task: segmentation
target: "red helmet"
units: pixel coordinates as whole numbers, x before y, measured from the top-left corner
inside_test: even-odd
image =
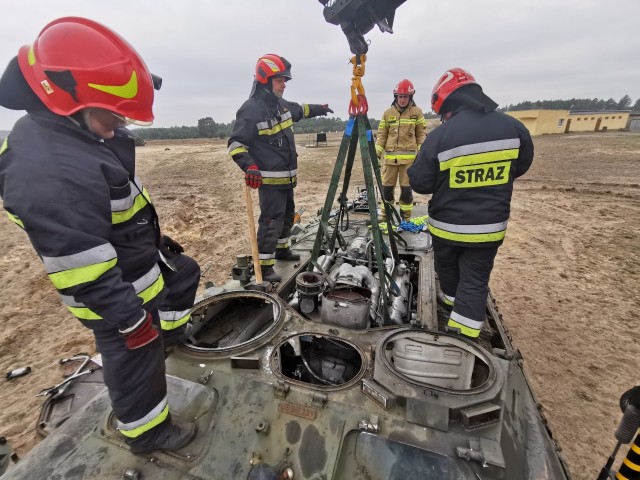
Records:
[[[477,84],[473,75],[461,68],[453,68],[444,73],[435,85],[432,92],[432,98],[431,103],[433,111],[437,114],[440,114],[442,106],[446,99],[456,90],[463,86],[473,84]]]
[[[394,95],[410,95],[410,96],[414,95],[415,91],[413,84],[407,79],[403,79],[398,83],[393,91]]]
[[[282,76],[288,79],[292,79],[291,70],[291,65],[285,58],[275,54],[265,54],[257,61],[255,69],[255,80],[262,84],[267,84],[269,79],[270,78],[276,76]]]
[[[146,65],[131,45],[113,31],[98,23],[87,19],[75,17],[66,17],[55,20],[44,27],[32,45],[20,47],[18,55],[20,69],[28,84],[48,109],[57,114],[66,116],[88,107],[97,107],[107,109],[122,116],[141,122],[150,122],[154,119],[152,108],[154,93],[154,81]]]

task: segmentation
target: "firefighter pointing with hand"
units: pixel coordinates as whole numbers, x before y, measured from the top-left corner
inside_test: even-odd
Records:
[[[408,167],[412,164],[421,145],[424,141],[426,134],[426,121],[420,108],[414,103],[413,98],[415,91],[413,84],[407,79],[402,79],[393,90],[394,100],[391,107],[385,111],[379,125],[376,143],[376,152],[379,159],[383,159],[382,171],[383,199],[393,204],[395,187],[399,178],[400,188],[400,202],[401,218],[408,221],[411,217],[413,206],[413,198],[412,191],[407,174]],[[385,211],[383,207],[380,219],[385,222]]]
[[[256,65],[253,86],[250,96],[238,110],[233,130],[228,143],[228,153],[245,173],[245,182],[250,187],[259,190],[260,214],[257,238],[262,276],[265,281],[278,282],[282,279],[274,270],[275,260],[299,260],[300,256],[289,249],[289,237],[293,222],[295,210],[293,189],[297,183],[297,155],[292,125],[302,119],[325,115],[334,112],[325,104],[299,104],[285,100],[283,96],[287,81],[291,79],[291,64],[283,57],[273,54],[266,54],[259,59]]]
[[[15,110],[27,110],[27,115],[19,119],[0,149],[0,194],[9,219],[25,231],[42,261],[50,279],[69,311],[94,333],[97,348],[102,357],[104,377],[119,430],[135,454],[160,450],[175,451],[187,445],[195,435],[195,423],[175,424],[169,411],[163,347],[184,339],[201,272],[196,262],[183,254],[181,245],[160,233],[158,217],[147,191],[136,174],[134,138],[123,126],[132,122],[151,124],[154,87],[159,90],[160,78],[152,76],[141,57],[125,40],[101,24],[83,18],[71,17],[58,19],[45,26],[32,46],[23,46],[0,78],[0,105]]]
[[[433,194],[429,202],[429,230],[433,239],[435,267],[444,297],[442,301],[452,308],[447,326],[470,338],[479,337],[485,318],[489,279],[497,252],[504,239],[510,212],[510,204],[514,180],[528,170],[533,160],[533,145],[529,132],[518,120],[495,110],[498,105],[484,93],[471,74],[460,68],[453,68],[445,73],[436,84],[432,93],[432,107],[435,113],[440,115],[444,123],[429,134],[408,174],[413,188],[418,193]]]

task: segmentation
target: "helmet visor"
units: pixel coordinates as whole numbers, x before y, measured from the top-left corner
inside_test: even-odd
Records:
[[[118,114],[110,111],[110,112],[115,118],[121,122],[122,122],[122,126],[127,126],[133,124],[139,126],[151,126],[153,123],[153,121],[144,121],[138,120]]]

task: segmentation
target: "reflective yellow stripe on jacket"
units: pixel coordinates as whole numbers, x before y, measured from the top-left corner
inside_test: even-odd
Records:
[[[476,225],[459,225],[436,221],[433,217],[429,217],[429,232],[434,236],[449,240],[468,243],[479,243],[500,241],[504,239],[508,222],[506,221],[492,224]]]
[[[25,228],[23,223],[18,216],[14,215],[9,212],[5,210],[6,213],[9,219],[10,220],[14,223],[16,224],[23,229]]]
[[[414,160],[417,154],[417,151],[391,151],[387,152],[386,151],[384,156],[385,160],[395,160],[400,163],[406,162],[410,162]]]
[[[164,288],[164,280],[159,266],[156,263],[147,273],[132,283],[137,296],[142,299],[143,305],[154,299]],[[62,300],[73,315],[82,320],[100,320],[103,318],[90,309],[83,303],[77,302],[73,296],[67,295],[61,295]]]
[[[53,257],[41,256],[49,277],[56,288],[60,290],[96,280],[104,273],[115,266],[117,262],[117,255],[115,250],[111,244],[107,243],[72,255]]]
[[[516,138],[496,141],[485,142],[457,147],[441,153],[438,156],[440,172],[449,171],[449,187],[457,189],[483,187],[508,184],[511,177],[510,169],[512,160],[516,160],[519,155],[520,140]]]
[[[233,142],[229,145],[228,150],[228,152],[229,156],[233,157],[235,155],[241,153],[248,153],[248,147],[245,145],[239,142]]]
[[[288,128],[291,128],[293,124],[293,121],[291,112],[286,112],[280,116],[280,121],[271,122],[265,121],[266,122],[261,122],[256,125],[258,130],[258,135],[272,135],[277,133]]]
[[[150,196],[147,191],[136,178],[134,182],[130,182],[131,191],[129,196],[123,199],[111,200],[112,224],[117,224],[125,222],[132,218],[135,214],[147,205],[152,203]]]
[[[273,171],[261,170],[260,172],[262,176],[262,183],[265,185],[278,185],[291,184],[296,183],[297,179],[297,169],[289,171],[288,170],[282,171]]]
[[[191,317],[191,312],[189,308],[188,310],[178,311],[164,311],[160,310],[159,313],[160,322],[162,330],[167,331],[173,330],[187,323]]]

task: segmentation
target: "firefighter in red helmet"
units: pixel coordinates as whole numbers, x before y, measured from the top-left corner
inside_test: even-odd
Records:
[[[432,194],[429,204],[429,228],[433,241],[435,267],[442,294],[439,299],[450,309],[449,328],[471,338],[478,338],[484,325],[489,279],[497,252],[505,237],[509,215],[514,180],[525,173],[532,164],[534,151],[530,134],[521,122],[496,110],[498,105],[486,95],[470,73],[460,68],[449,69],[437,82],[432,91],[432,109],[443,119],[443,124],[430,133],[408,173],[412,188],[420,194]]]
[[[64,304],[81,323],[92,330],[103,361],[104,379],[121,434],[134,453],[180,449],[190,443],[197,429],[194,423],[174,424],[169,411],[163,348],[184,340],[200,275],[198,263],[183,254],[181,245],[160,233],[158,216],[148,193],[135,172],[135,152],[133,136],[123,127],[130,122],[148,124],[153,121],[154,88],[159,88],[161,79],[152,75],[139,55],[123,38],[101,24],[83,18],[65,17],[47,24],[31,46],[23,46],[0,77],[0,105],[15,110],[25,110],[29,114],[19,119],[0,148],[0,195],[9,218],[26,232]]]
[[[256,62],[253,86],[250,95],[237,112],[234,127],[228,143],[228,154],[245,173],[245,182],[250,187],[259,190],[260,213],[257,239],[263,279],[270,282],[279,282],[282,278],[274,269],[276,260],[299,260],[299,255],[290,249],[289,238],[295,211],[293,190],[297,183],[297,154],[292,127],[293,123],[306,118],[326,115],[334,112],[325,104],[299,104],[285,100],[283,96],[287,81],[291,79],[291,65],[284,57],[274,54],[265,54]]]
[[[413,162],[420,147],[426,136],[426,121],[420,108],[414,103],[413,98],[415,91],[413,84],[407,79],[403,79],[396,86],[393,92],[394,98],[391,107],[385,111],[379,124],[376,145],[377,157],[383,161],[382,170],[382,183],[383,187],[382,196],[386,201],[393,203],[395,186],[399,178],[400,188],[400,211],[402,220],[410,220],[413,207],[413,196],[407,173],[407,169]],[[385,220],[385,210],[381,209],[381,220]]]

